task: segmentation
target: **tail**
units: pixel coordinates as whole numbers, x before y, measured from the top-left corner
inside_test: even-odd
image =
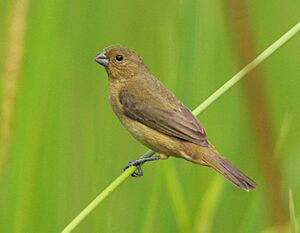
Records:
[[[249,191],[255,188],[256,187],[256,183],[249,177],[233,165],[218,153],[217,150],[210,146],[206,149],[210,150],[201,158],[201,160],[221,174],[235,185],[247,191]],[[194,162],[198,162],[202,163],[200,161],[194,160]],[[202,153],[201,154],[203,155],[203,151],[201,151]]]

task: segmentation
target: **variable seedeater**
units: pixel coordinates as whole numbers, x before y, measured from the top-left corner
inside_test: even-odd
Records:
[[[256,187],[256,183],[224,158],[220,154],[208,140],[206,132],[200,123],[188,108],[168,89],[155,77],[137,54],[131,50],[127,48],[119,46],[113,46],[106,49],[96,56],[95,61],[105,67],[109,80],[109,97],[113,110],[122,123],[133,136],[142,143],[151,149],[160,153],[159,159],[164,159],[173,156],[182,158],[195,163],[211,167],[237,186],[248,191]],[[146,158],[130,164],[132,165],[139,165],[154,158]]]

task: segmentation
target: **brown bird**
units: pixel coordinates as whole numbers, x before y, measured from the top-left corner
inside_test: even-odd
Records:
[[[220,154],[208,140],[205,130],[189,109],[177,99],[175,95],[160,82],[151,72],[140,57],[130,49],[119,46],[113,46],[106,49],[96,56],[95,61],[104,66],[109,78],[109,97],[113,110],[122,123],[135,138],[148,147],[153,150],[160,153],[160,156],[140,159],[130,162],[128,166],[134,165],[138,167],[138,172],[134,173],[135,177],[142,175],[141,165],[147,161],[161,159],[165,159],[171,156],[180,157],[195,163],[211,167],[237,186],[248,191],[256,187],[256,183],[229,162],[223,158]]]

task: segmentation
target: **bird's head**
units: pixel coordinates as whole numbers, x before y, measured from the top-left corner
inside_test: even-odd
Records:
[[[141,58],[137,54],[131,50],[127,48],[119,46],[113,46],[105,49],[95,57],[95,61],[105,67],[108,74],[109,78],[116,79],[127,79],[132,77],[141,72],[143,72],[148,69]]]

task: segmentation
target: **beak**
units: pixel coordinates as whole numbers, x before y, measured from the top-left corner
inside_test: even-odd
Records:
[[[102,52],[95,57],[95,61],[100,64],[106,67],[107,66],[108,66],[109,59],[107,57],[105,53],[105,51]]]

